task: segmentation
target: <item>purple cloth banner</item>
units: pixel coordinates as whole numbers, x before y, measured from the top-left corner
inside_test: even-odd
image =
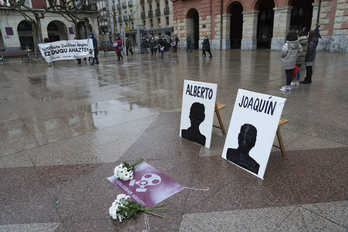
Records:
[[[134,168],[134,179],[129,181],[118,180],[114,175],[108,178],[111,182],[115,185],[124,193],[130,196],[132,200],[142,205],[146,208],[154,206],[162,201],[179,192],[185,188],[147,163],[144,162]]]
[[[9,35],[14,35],[13,28],[11,27],[5,27],[6,34]]]

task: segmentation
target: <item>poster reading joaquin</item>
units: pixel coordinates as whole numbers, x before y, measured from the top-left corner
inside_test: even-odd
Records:
[[[81,40],[65,40],[48,43],[46,43],[38,44],[40,51],[42,56],[48,63],[54,61],[61,60],[78,59],[88,57],[92,57],[93,55],[93,41],[90,39],[85,39]]]
[[[282,112],[286,99],[274,96],[239,89],[233,111],[228,132],[223,150],[222,157],[227,160],[262,179],[263,179],[273,144],[276,132]]]
[[[187,139],[200,144],[208,148],[210,148],[211,139],[216,98],[217,88],[217,84],[213,84],[209,83],[185,80],[184,82],[182,107],[180,129],[180,136]]]

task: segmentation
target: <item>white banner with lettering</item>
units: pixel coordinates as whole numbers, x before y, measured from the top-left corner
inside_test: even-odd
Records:
[[[81,40],[65,40],[48,43],[46,43],[38,44],[42,56],[48,63],[54,61],[60,60],[79,59],[89,57],[93,57],[93,43],[92,39],[85,39]]]
[[[263,179],[273,144],[276,132],[286,99],[274,96],[239,89],[233,111],[228,132],[223,150],[222,157],[227,160],[262,179]]]
[[[213,84],[209,83],[185,80],[184,82],[182,107],[180,129],[180,136],[187,139],[200,144],[208,148],[210,148],[211,139],[216,99],[217,88],[217,84]]]

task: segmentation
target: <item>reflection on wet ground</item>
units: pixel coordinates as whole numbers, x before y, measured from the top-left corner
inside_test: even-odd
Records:
[[[24,231],[28,229],[42,231],[138,231],[144,228],[143,215],[136,221],[131,221],[120,224],[109,221],[108,208],[118,191],[104,179],[111,174],[115,163],[125,160],[136,160],[141,154],[155,167],[185,186],[209,186],[212,190],[204,194],[185,190],[164,202],[172,209],[167,212],[167,219],[149,218],[153,231],[243,231],[257,230],[322,229],[326,231],[347,231],[347,165],[348,126],[347,122],[348,104],[347,54],[318,52],[314,67],[313,84],[297,86],[290,92],[284,93],[278,91],[285,82],[285,74],[282,68],[279,51],[213,51],[213,59],[202,58],[200,52],[187,53],[183,50],[161,61],[160,56],[142,55],[127,56],[122,62],[117,61],[115,53],[100,54],[100,65],[90,66],[87,61],[57,61],[51,67],[42,61],[23,63],[19,60],[13,60],[0,66],[0,173],[1,177],[0,206],[0,231]],[[273,148],[264,182],[257,179],[220,159],[225,137],[217,128],[213,129],[211,149],[207,149],[178,137],[183,85],[185,79],[214,83],[218,84],[217,101],[227,105],[221,112],[224,125],[228,128],[238,88],[287,98],[282,115],[290,122],[281,128],[287,156],[282,159],[278,150]],[[302,66],[301,78],[305,77],[305,70]],[[217,178],[214,182],[208,181],[213,175]],[[58,197],[60,204],[51,204]],[[261,222],[258,218],[268,215]],[[226,198],[232,193],[234,197]]]

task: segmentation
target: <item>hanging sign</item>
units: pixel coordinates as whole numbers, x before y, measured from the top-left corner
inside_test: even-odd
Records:
[[[263,179],[269,157],[271,151],[281,115],[286,99],[274,96],[239,89],[233,111],[228,132],[223,150],[222,157],[227,160],[262,179]]]
[[[92,39],[84,39],[82,40],[65,40],[48,43],[46,43],[38,44],[42,56],[48,63],[54,61],[60,60],[79,59],[87,57],[92,57],[93,55],[93,43]]]
[[[182,107],[180,129],[180,136],[187,139],[200,144],[208,148],[210,148],[211,139],[216,99],[217,88],[217,84],[213,84],[209,83],[185,80],[184,82]]]

